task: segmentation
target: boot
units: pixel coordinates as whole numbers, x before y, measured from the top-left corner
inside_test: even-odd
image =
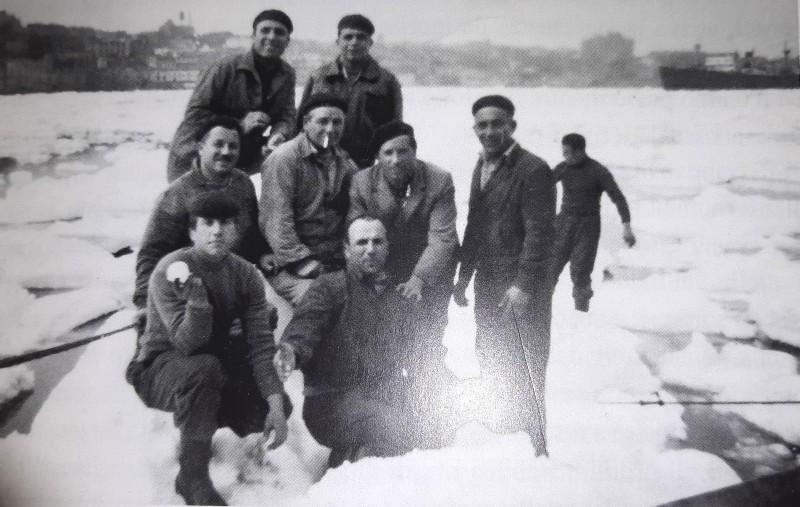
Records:
[[[227,505],[223,499],[215,489],[209,475],[209,464],[211,456],[211,442],[186,440],[181,442],[179,459],[180,469],[175,482],[176,492],[183,497],[187,505],[206,505],[223,506]]]

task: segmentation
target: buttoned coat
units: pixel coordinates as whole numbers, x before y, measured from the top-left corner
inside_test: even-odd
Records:
[[[449,293],[452,283],[458,246],[458,237],[456,229],[456,210],[452,176],[446,171],[426,162],[416,160],[408,196],[402,201],[393,195],[383,175],[384,167],[380,163],[356,173],[351,184],[348,223],[361,216],[370,216],[380,219],[386,227],[389,241],[389,254],[387,268],[397,281],[404,282],[413,274],[422,280],[427,288],[445,285]]]
[[[262,111],[269,115],[273,134],[280,132],[288,139],[294,135],[296,111],[295,104],[296,77],[294,69],[282,59],[278,61],[274,70],[268,93],[264,95],[260,78],[255,63],[253,51],[229,56],[205,70],[196,86],[187,106],[184,117],[174,136],[168,159],[168,181],[172,181],[188,170],[196,151],[196,146],[203,129],[212,121],[225,118],[240,121],[249,111]],[[239,165],[242,169],[251,174],[258,171],[262,162],[261,147],[263,140],[260,131],[243,136]]]

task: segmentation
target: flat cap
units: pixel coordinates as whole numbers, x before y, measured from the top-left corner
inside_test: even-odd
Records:
[[[377,155],[382,145],[388,141],[398,137],[406,135],[410,137],[412,141],[412,146],[416,149],[416,141],[414,135],[414,130],[412,126],[399,120],[394,120],[381,125],[374,131],[370,145],[373,156]]]
[[[337,29],[340,33],[341,30],[346,28],[359,30],[364,32],[371,36],[375,33],[375,28],[372,22],[366,17],[360,14],[352,14],[342,17],[338,24]]]
[[[514,105],[507,97],[500,95],[487,95],[476,100],[472,107],[472,114],[474,115],[481,109],[485,107],[496,107],[506,111],[510,116],[514,116],[515,109]]]
[[[278,22],[284,25],[290,34],[293,32],[293,25],[289,16],[281,10],[273,9],[261,11],[256,17],[253,22],[254,31],[259,23],[266,20]]]

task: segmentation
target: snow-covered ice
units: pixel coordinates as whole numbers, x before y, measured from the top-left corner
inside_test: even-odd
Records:
[[[782,91],[700,93],[639,89],[613,90],[404,88],[405,118],[415,127],[420,157],[454,173],[459,231],[464,229],[470,177],[479,147],[471,130],[470,104],[481,94],[502,92],[513,98],[519,112],[516,139],[553,165],[560,160],[560,136],[575,130],[588,136],[590,154],[610,168],[628,197],[639,242],[633,250],[623,250],[617,210],[603,197],[603,237],[593,277],[596,293],[589,316],[572,311],[568,270],[563,273],[555,295],[552,350],[547,389],[549,459],[535,457],[525,434],[495,435],[474,422],[461,430],[455,447],[389,459],[368,459],[325,473],[326,450],[314,442],[301,422],[301,376],[295,372],[286,387],[295,404],[288,443],[276,452],[263,453],[252,439],[243,442],[226,430],[216,434],[212,476],[223,495],[233,504],[383,505],[482,505],[486,504],[649,505],[736,483],[739,477],[720,458],[692,449],[673,450],[669,445],[686,437],[681,405],[637,405],[657,392],[665,402],[675,399],[662,390],[664,383],[709,391],[718,400],[786,398],[799,390],[796,360],[786,353],[760,350],[749,344],[726,345],[718,352],[700,332],[749,340],[761,335],[800,346],[800,198],[800,114],[800,94]],[[8,176],[10,184],[0,204],[0,253],[5,261],[0,266],[0,329],[7,334],[28,311],[40,317],[0,344],[0,355],[25,349],[130,299],[134,254],[116,259],[109,254],[126,246],[136,249],[150,209],[165,184],[166,149],[188,98],[189,91],[78,93],[0,97],[0,106],[9,120],[0,125],[0,156],[14,156],[22,166]],[[28,435],[13,434],[0,441],[5,466],[0,473],[0,497],[14,505],[178,503],[173,487],[177,433],[168,414],[145,409],[122,377],[135,340],[131,331],[92,344],[50,395]],[[478,375],[471,310],[452,307],[445,341],[448,365],[461,379]],[[725,406],[788,442],[798,442],[800,417],[792,406]],[[695,334],[686,349],[660,357],[653,374],[639,358],[642,342],[635,332]],[[28,385],[30,373],[19,368],[0,380],[0,393]],[[78,289],[36,300],[24,288]],[[130,322],[131,312],[120,312],[103,327],[111,330]],[[37,175],[28,164],[51,163],[53,174]],[[281,306],[281,329],[288,311]]]

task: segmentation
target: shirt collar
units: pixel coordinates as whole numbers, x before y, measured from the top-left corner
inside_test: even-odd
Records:
[[[497,160],[500,162],[506,160],[510,155],[514,149],[518,146],[518,142],[514,140],[511,144],[503,153]],[[486,162],[485,151],[481,150],[479,154],[479,157],[482,163]]]
[[[317,156],[320,150],[312,143],[305,132],[303,132],[300,139],[298,149],[301,158],[311,158]],[[336,158],[341,158],[342,156],[340,146],[333,146],[332,149],[333,153]]]

